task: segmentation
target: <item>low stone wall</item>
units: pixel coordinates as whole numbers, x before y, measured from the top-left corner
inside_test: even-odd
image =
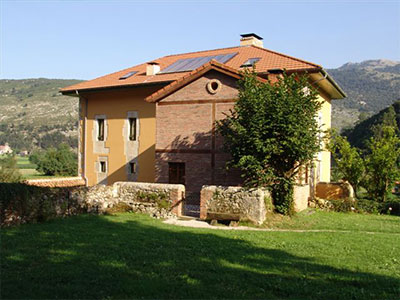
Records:
[[[121,210],[145,213],[157,218],[161,218],[179,216],[182,214],[182,202],[185,196],[185,188],[183,185],[161,184],[126,182],[118,182],[111,186],[99,185],[88,187],[83,186],[73,187],[52,187],[34,186],[18,183],[12,184],[4,183],[0,183],[0,222],[1,226],[9,226],[19,224],[46,220],[51,218],[67,216],[86,212],[99,214]]]
[[[347,182],[329,182],[331,183],[323,182],[319,182],[316,186],[316,197],[318,198],[330,200],[337,200],[349,198],[354,198],[354,191],[351,185]]]
[[[211,219],[222,220],[235,220],[246,219],[258,224],[262,224],[265,220],[267,211],[272,210],[272,203],[270,195],[268,191],[260,189],[252,189],[250,190],[239,187],[207,186],[203,186],[201,191],[200,206],[200,219],[207,220]]]
[[[308,204],[310,195],[310,186],[308,185],[295,185],[294,188],[294,209],[297,213],[298,212],[302,211],[308,208]]]
[[[113,184],[115,196],[122,201],[130,203],[132,202],[147,203],[156,203],[159,207],[169,209],[177,216],[182,216],[182,211],[183,201],[185,197],[185,186],[180,184],[164,184],[150,183],[128,182],[117,182]]]
[[[79,177],[62,177],[64,178],[60,178],[38,179],[32,179],[26,180],[22,183],[24,183],[31,186],[46,187],[68,187],[81,186],[85,185],[85,181],[83,178]]]
[[[185,188],[183,185],[167,184],[142,183],[134,182],[115,182],[112,186],[100,185],[75,190],[72,197],[76,197],[80,201],[84,200],[88,207],[88,212],[94,212],[103,213],[121,203],[128,205],[134,212],[147,213],[158,218],[163,217],[182,216],[182,202],[185,196]]]

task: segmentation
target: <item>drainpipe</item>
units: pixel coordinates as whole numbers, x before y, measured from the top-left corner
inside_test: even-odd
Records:
[[[88,180],[86,174],[86,162],[87,142],[87,137],[86,139],[87,131],[87,126],[88,106],[88,100],[89,99],[85,98],[79,94],[78,90],[76,90],[76,93],[79,98],[79,99],[83,99],[85,102],[85,112],[83,128],[83,134],[82,132],[83,138],[83,154],[82,161],[83,159],[82,174],[85,181],[85,186],[88,186]]]

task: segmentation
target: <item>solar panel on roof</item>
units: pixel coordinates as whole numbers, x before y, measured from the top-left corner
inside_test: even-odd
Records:
[[[180,59],[175,62],[164,69],[160,72],[158,73],[169,73],[182,72],[191,71],[207,63],[213,59],[221,63],[225,63],[235,56],[238,52],[234,53],[209,56],[190,58],[184,59]]]
[[[126,74],[120,77],[119,80],[123,80],[128,78],[132,76],[138,72],[139,71],[133,71],[129,72]]]
[[[251,58],[249,59],[244,63],[240,66],[243,67],[250,67],[252,66],[262,58]]]

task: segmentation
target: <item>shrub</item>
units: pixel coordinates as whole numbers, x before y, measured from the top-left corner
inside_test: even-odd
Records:
[[[356,208],[358,212],[366,213],[370,213],[377,214],[380,212],[380,206],[378,202],[372,200],[366,199],[357,199],[356,204]]]
[[[348,212],[355,211],[356,203],[354,200],[355,199],[348,198],[344,198],[346,199],[336,200],[329,200],[329,201],[332,205],[332,210],[338,212]]]
[[[77,156],[66,144],[61,144],[57,149],[53,148],[48,149],[45,153],[37,153],[31,156],[31,162],[37,164],[37,169],[38,171],[51,176],[57,175],[66,176],[64,175],[76,176],[77,172]]]
[[[383,203],[382,203],[380,211],[382,213],[400,216],[400,199],[392,199],[394,200],[389,200]]]
[[[3,158],[0,158],[0,182],[6,182],[10,183],[14,182],[18,182],[20,181],[22,177],[17,166],[17,162],[15,156],[11,155],[7,155]]]

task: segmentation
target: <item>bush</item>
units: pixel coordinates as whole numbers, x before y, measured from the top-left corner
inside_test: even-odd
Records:
[[[394,200],[389,200],[381,204],[381,213],[389,214],[394,215],[400,216],[400,199],[392,199]]]
[[[332,205],[332,210],[338,212],[348,212],[355,211],[356,201],[355,203],[354,199],[348,198],[344,198],[346,199],[336,200],[329,200],[329,201]]]
[[[372,200],[366,199],[357,199],[356,204],[356,208],[358,212],[369,213],[378,214],[380,211],[380,204],[377,202]]]
[[[56,175],[63,176],[77,176],[77,169],[78,165],[77,160],[77,156],[66,144],[61,144],[57,149],[53,148],[48,149],[45,153],[36,153],[30,157],[30,162],[37,164],[37,171],[52,176]]]
[[[17,161],[14,155],[7,155],[3,158],[0,158],[0,182],[6,182],[10,183],[14,182],[18,182],[20,181],[22,177],[17,166]]]

